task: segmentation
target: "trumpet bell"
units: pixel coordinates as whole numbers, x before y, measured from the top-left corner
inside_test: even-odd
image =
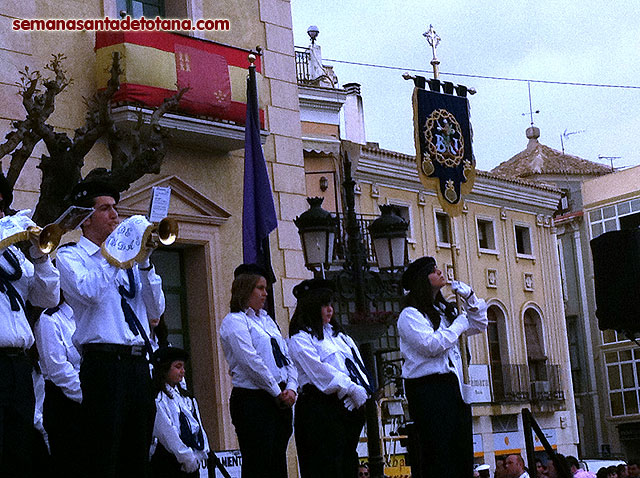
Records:
[[[158,225],[157,228],[158,239],[162,245],[167,246],[172,245],[176,240],[178,236],[179,228],[178,224],[176,220],[172,218],[167,217],[162,219]]]
[[[29,236],[35,240],[40,251],[44,254],[48,254],[54,251],[58,246],[65,231],[57,224],[53,223],[41,228],[36,226],[28,228]]]

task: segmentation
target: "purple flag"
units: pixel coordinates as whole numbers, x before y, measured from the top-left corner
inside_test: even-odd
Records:
[[[268,236],[277,226],[277,220],[272,192],[260,139],[259,111],[255,67],[253,63],[249,68],[249,75],[247,81],[247,110],[245,130],[245,158],[243,208],[243,263],[254,263],[270,267],[270,260],[268,248]]]

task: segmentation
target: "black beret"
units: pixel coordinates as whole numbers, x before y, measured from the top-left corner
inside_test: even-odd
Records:
[[[2,197],[4,204],[5,209],[9,207],[13,200],[13,193],[8,181],[4,175],[0,173],[0,193]]]
[[[298,299],[304,296],[310,292],[321,293],[319,292],[332,294],[334,290],[333,282],[329,280],[323,279],[310,279],[302,282],[296,285],[293,289],[293,295]]]
[[[436,268],[436,262],[434,258],[429,256],[424,256],[411,263],[406,269],[402,275],[401,281],[403,289],[410,290],[417,281],[420,280],[423,275],[426,277]]]
[[[167,346],[163,346],[156,350],[153,354],[152,360],[153,364],[157,366],[161,364],[171,363],[178,360],[187,361],[190,355],[184,350],[178,347]]]
[[[74,186],[70,195],[70,202],[75,205],[84,204],[88,200],[103,196],[111,196],[117,204],[120,199],[120,195],[118,189],[113,185],[109,179],[109,172],[104,168],[97,168],[89,172],[85,178]]]

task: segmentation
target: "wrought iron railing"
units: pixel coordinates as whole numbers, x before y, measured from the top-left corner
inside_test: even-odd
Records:
[[[492,367],[493,401],[497,403],[506,402],[525,402],[530,400],[529,370],[527,364],[502,364],[501,368]]]
[[[309,67],[310,55],[309,49],[304,47],[295,47],[295,54],[296,72],[297,82],[302,84],[306,84],[311,82],[309,71]]]
[[[362,240],[366,252],[365,257],[366,261],[369,266],[374,266],[376,263],[372,241],[368,227],[378,216],[369,214],[356,214],[357,222],[359,227]],[[347,243],[346,220],[345,215],[341,213],[337,213],[337,228],[333,252],[333,263],[342,264],[347,257]]]
[[[562,385],[562,372],[559,365],[543,364],[545,365],[536,365],[536,375],[535,380],[531,380],[531,402],[537,402],[562,401],[566,398],[564,392]]]

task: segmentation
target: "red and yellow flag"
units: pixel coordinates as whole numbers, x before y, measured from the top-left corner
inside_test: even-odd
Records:
[[[189,91],[181,99],[178,109],[186,113],[244,125],[246,118],[246,83],[248,62],[247,57],[249,51],[209,41],[167,32],[96,32],[96,72],[98,89],[106,89],[113,52],[120,52],[123,72],[120,79],[121,87],[114,97],[114,102],[129,102],[151,107],[158,107],[165,98],[172,96],[179,88],[190,87]],[[259,57],[255,62],[257,74],[261,73],[261,62]],[[260,125],[264,128],[264,110],[260,108]]]

